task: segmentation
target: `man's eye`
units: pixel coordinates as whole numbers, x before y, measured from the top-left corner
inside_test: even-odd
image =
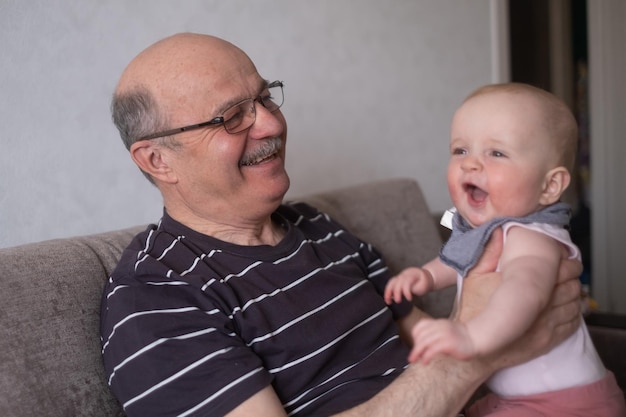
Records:
[[[243,111],[241,107],[242,106],[236,106],[238,107],[232,109],[225,114],[224,115],[224,121],[230,125],[233,125],[238,123],[242,120],[243,116]]]
[[[267,91],[259,96],[260,98],[263,103],[267,103],[273,101],[274,97],[272,96],[271,92]]]

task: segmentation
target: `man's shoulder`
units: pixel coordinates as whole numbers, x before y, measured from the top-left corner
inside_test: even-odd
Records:
[[[187,254],[187,256],[182,256],[181,249],[185,252],[184,245],[176,245],[176,242],[183,240],[185,237],[174,232],[166,230],[161,223],[150,225],[143,231],[134,236],[131,241],[122,252],[119,261],[112,273],[109,280],[111,284],[120,285],[135,285],[140,283],[136,280],[138,276],[148,274],[155,277],[160,276],[164,276],[167,270],[163,270],[165,264],[161,261],[166,257],[170,257],[174,254],[183,258],[194,258],[195,254]]]

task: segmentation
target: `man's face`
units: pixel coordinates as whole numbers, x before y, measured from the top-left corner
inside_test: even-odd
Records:
[[[252,223],[269,215],[281,201],[289,186],[289,179],[285,169],[286,122],[280,110],[271,113],[256,101],[256,121],[251,127],[239,133],[229,134],[221,124],[174,135],[177,145],[164,150],[168,164],[174,174],[175,180],[171,186],[178,204],[182,204],[195,216],[220,223],[237,224],[248,221]],[[207,54],[206,62],[200,58],[181,70],[174,85],[170,84],[158,91],[172,127],[201,123],[223,115],[224,111],[236,103],[249,98],[255,98],[266,92],[267,81],[260,77],[254,66],[245,55],[236,53],[228,54],[220,53],[227,56],[216,57],[212,54]]]

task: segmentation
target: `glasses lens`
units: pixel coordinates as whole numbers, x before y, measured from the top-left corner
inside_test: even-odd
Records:
[[[254,123],[255,117],[255,111],[254,100],[248,99],[226,110],[223,116],[225,129],[230,133],[237,133],[246,129]]]
[[[223,121],[226,131],[232,134],[240,132],[248,128],[255,122],[256,114],[255,101],[258,100],[268,111],[273,112],[277,110],[282,106],[284,99],[282,84],[281,82],[273,82],[268,87],[257,99],[248,99],[226,110],[223,115]]]

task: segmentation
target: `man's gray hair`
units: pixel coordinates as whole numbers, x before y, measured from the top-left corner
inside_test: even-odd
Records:
[[[133,143],[148,135],[160,130],[164,130],[165,121],[160,115],[159,109],[153,96],[146,88],[139,87],[132,90],[132,91],[114,94],[111,103],[111,111],[112,119],[119,132],[125,147],[129,150]],[[154,184],[153,179],[147,173],[143,172],[147,179]]]
[[[131,145],[143,137],[160,130],[164,122],[160,117],[158,107],[155,100],[150,92],[145,88],[136,88],[130,92],[114,93],[111,104],[111,111],[113,122],[118,130],[126,148],[130,149]]]

